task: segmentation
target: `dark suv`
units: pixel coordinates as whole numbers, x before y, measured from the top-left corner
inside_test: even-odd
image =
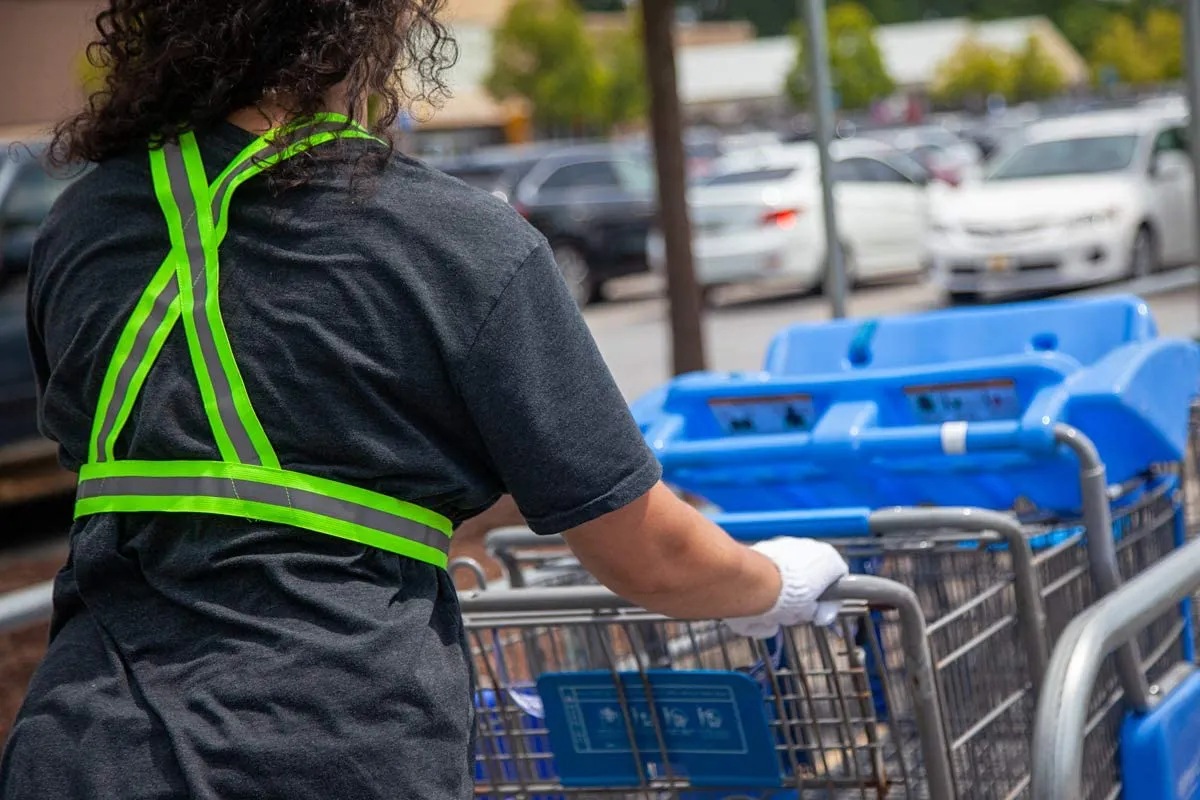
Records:
[[[511,203],[525,217],[550,241],[556,261],[579,305],[600,299],[604,282],[615,277],[647,271],[646,242],[655,217],[655,189],[653,171],[646,158],[634,150],[604,145],[548,149],[515,149],[480,153],[460,160],[439,165],[442,170]]]

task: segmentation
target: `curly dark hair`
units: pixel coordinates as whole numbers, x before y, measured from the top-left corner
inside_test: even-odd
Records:
[[[445,0],[111,0],[95,19],[99,38],[88,46],[88,61],[104,74],[103,88],[90,96],[83,110],[57,125],[49,154],[52,163],[100,162],[122,153],[213,126],[237,110],[269,104],[282,107],[290,117],[302,118],[325,110],[362,118],[361,98],[371,97],[371,120],[360,120],[391,145],[390,129],[400,112],[415,101],[437,103],[446,91],[442,75],[458,56],[455,43],[437,16]],[[290,160],[290,172],[310,170],[313,160],[338,148],[317,148],[305,157]],[[344,83],[348,108],[326,108],[327,94]],[[369,148],[386,161],[381,148]]]

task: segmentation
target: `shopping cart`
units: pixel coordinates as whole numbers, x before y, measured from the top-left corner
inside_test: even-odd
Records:
[[[735,537],[748,541],[782,534],[828,539],[841,549],[858,572],[870,572],[912,587],[927,621],[936,682],[942,702],[956,782],[972,788],[970,798],[1014,797],[1027,787],[1030,737],[1036,691],[1045,667],[1047,642],[1054,642],[1070,620],[1094,602],[1093,571],[1108,577],[1111,585],[1137,574],[1176,548],[1181,532],[1177,477],[1166,474],[1115,499],[1110,537],[1100,537],[1088,548],[1083,524],[1049,520],[1024,523],[1013,515],[975,509],[896,509],[874,512],[863,509],[714,515],[713,519]],[[1177,660],[1193,658],[1192,636],[1184,614],[1167,612],[1125,651],[1127,671],[1147,670],[1159,679]],[[523,529],[508,529],[489,536],[488,548],[516,574],[533,563],[532,576],[546,560],[556,561],[558,579],[566,575],[567,554],[552,549],[557,537],[538,537]],[[567,631],[560,637],[577,670],[605,661],[579,631]],[[899,669],[902,652],[886,639],[876,643],[888,669]],[[879,686],[871,685],[874,712],[882,720],[895,713]],[[1117,668],[1107,664],[1099,684],[1106,699],[1118,693]],[[856,634],[869,668],[876,649],[867,647],[865,627]],[[660,653],[651,631],[644,635],[652,653]],[[574,581],[590,580],[576,563]],[[526,584],[532,579],[519,576],[513,583]]]
[[[1086,799],[1124,797],[1130,800],[1170,800],[1200,797],[1200,676],[1193,661],[1178,661],[1157,682],[1140,674],[1122,675],[1123,694],[1113,697],[1096,688],[1097,678],[1116,649],[1181,600],[1200,591],[1200,541],[1192,541],[1077,617],[1065,632],[1055,650],[1039,702],[1035,729],[1032,796],[1035,800]]]
[[[793,628],[766,642],[736,637],[716,621],[677,622],[631,608],[601,587],[582,587],[475,592],[460,599],[481,693],[488,693],[477,722],[477,797],[555,797],[792,798],[823,790],[823,797],[953,797],[955,791],[925,622],[914,593],[887,579],[854,576],[843,580],[825,596],[847,604],[832,629]],[[650,666],[640,633],[653,627],[669,645],[670,663]],[[593,641],[598,661],[580,671],[566,657],[570,642]],[[885,720],[875,714],[871,685],[883,687],[893,714]],[[878,645],[881,640],[903,653],[902,667],[889,666]],[[856,632],[864,629],[874,668],[854,641]]]

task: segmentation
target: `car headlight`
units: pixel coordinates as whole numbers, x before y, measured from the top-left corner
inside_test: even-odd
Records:
[[[1120,215],[1120,207],[1113,206],[1069,218],[1066,224],[1070,227],[1097,226],[1116,220]]]

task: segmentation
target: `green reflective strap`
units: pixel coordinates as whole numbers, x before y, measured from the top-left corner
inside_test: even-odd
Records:
[[[128,410],[102,443],[103,427],[114,403],[119,403],[121,408],[132,407],[148,369],[143,370],[139,364],[140,378],[135,374],[135,382],[119,397],[115,396],[119,377],[132,352],[140,330],[148,321],[156,301],[175,275],[174,250],[163,262],[142,294],[122,331],[106,372],[96,410],[89,445],[89,462],[106,460],[112,457],[114,445],[128,415]],[[179,305],[177,301],[172,303],[168,322],[158,327],[151,341],[157,343],[158,350],[179,317]],[[156,348],[148,360],[152,362],[158,351]]]
[[[454,528],[449,519],[424,507],[352,485],[288,470],[217,461],[112,461],[82,465],[79,482],[125,477],[188,478],[215,478],[264,483],[318,494],[371,508],[416,522],[443,533],[449,538]]]
[[[118,437],[126,424],[150,370],[170,333],[174,328],[180,317],[180,302],[177,295],[168,308],[167,314],[152,333],[145,356],[138,363],[133,373],[132,379],[118,410],[115,425],[105,442],[105,452],[112,457]]]
[[[340,138],[376,139],[368,133],[352,129],[341,132],[325,132],[313,135],[294,143],[287,148],[262,158],[248,169],[240,172],[233,176],[229,189],[224,195],[217,217],[216,226],[216,235],[218,243],[222,242],[228,230],[228,209],[234,190],[246,181],[278,163],[318,145]],[[234,163],[227,172],[231,172],[241,164]]]
[[[161,512],[206,513],[261,520],[334,536],[415,559],[445,569],[448,562],[448,555],[426,545],[349,522],[310,512],[250,501],[189,495],[172,497],[154,496],[124,496],[88,498],[77,501],[75,508],[75,518],[96,514],[120,512]]]
[[[166,151],[151,150],[152,164],[162,163],[162,172],[154,171],[155,188],[166,217],[171,237],[172,251],[176,257],[176,274],[180,290],[180,308],[191,358],[205,411],[222,459],[237,462],[238,455],[221,418],[214,387],[203,354],[196,323],[195,294],[193,287],[192,269],[198,266],[190,264],[183,220],[174,196],[172,176],[168,172]],[[210,217],[207,185],[202,196],[198,196],[189,169],[185,177],[195,206],[195,223],[198,227],[200,218]],[[195,139],[189,133],[180,136],[180,154],[183,154],[183,141],[187,138]],[[186,170],[188,162],[185,157],[183,164]]]
[[[364,137],[382,141],[373,135],[362,125],[343,114],[335,112],[320,112],[310,116],[298,119],[288,124],[268,132],[263,137],[272,140],[284,134],[320,125],[326,125],[331,124],[345,127],[337,133],[352,138],[360,138]]]
[[[237,417],[261,464],[265,466],[278,468],[280,463],[251,402],[233,352],[220,309],[219,292],[219,264],[218,253],[220,241],[215,232],[211,209],[212,195],[205,175],[200,151],[194,136],[189,134],[181,139],[181,147],[187,166],[193,194],[197,198],[199,218],[203,221],[200,228],[204,254],[204,268],[207,288],[204,298],[203,308],[195,308],[195,313],[205,315],[219,364],[208,364],[208,369],[222,369]],[[203,202],[203,210],[199,211],[201,198]],[[234,460],[244,460],[235,456]]]
[[[261,137],[243,150],[209,188],[210,199],[223,188],[220,195],[220,208],[212,210],[215,221],[215,230],[204,238],[205,266],[209,288],[204,308],[220,364],[230,388],[231,397],[241,423],[263,466],[278,468],[281,464],[254,408],[236,360],[219,306],[219,249],[228,231],[228,209],[234,192],[241,184],[277,163],[317,145],[338,138],[375,138],[342,115],[329,113],[317,115],[286,129],[277,129]],[[299,130],[319,124],[353,125],[345,129],[318,133],[302,138],[282,150],[260,158],[271,146],[282,130]],[[258,159],[247,167],[247,161]],[[193,139],[189,146],[196,146]]]
[[[341,113],[325,112],[297,121],[290,125],[268,131],[243,149],[222,172],[210,187],[213,191],[224,182],[234,170],[240,168],[243,163],[254,158],[271,146],[275,139],[285,132],[298,130],[324,124],[337,124],[350,126],[337,133],[348,138],[365,138],[372,139],[382,144],[382,140],[371,134],[362,126]]]

